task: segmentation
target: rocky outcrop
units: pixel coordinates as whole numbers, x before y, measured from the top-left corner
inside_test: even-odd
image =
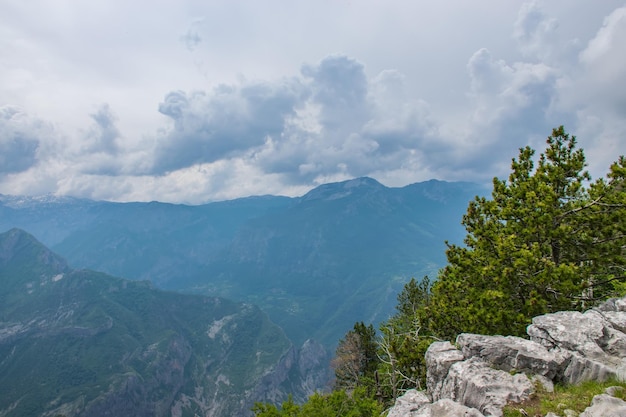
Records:
[[[473,357],[452,365],[445,379],[439,398],[433,398],[434,400],[445,399],[450,399],[462,404],[479,410],[486,415],[500,415],[499,411],[509,402],[518,402],[528,399],[533,390],[533,385],[525,374],[511,374],[502,370],[496,369],[490,364],[478,358]]]
[[[310,396],[320,389],[330,377],[327,365],[328,359],[328,353],[324,347],[315,340],[308,339],[299,350],[292,346],[274,367],[264,374],[261,380],[255,387],[255,391],[248,396],[247,408],[251,409],[253,405],[261,399],[267,402],[278,404],[284,402],[290,394],[296,402],[304,402]]]
[[[426,353],[427,373],[427,392],[411,390],[397,400],[388,417],[403,417],[502,416],[502,408],[509,403],[519,403],[530,398],[536,384],[541,383],[549,392],[555,382],[574,384],[589,380],[605,381],[611,379],[626,380],[626,298],[610,300],[598,307],[582,313],[573,311],[561,312],[535,317],[527,330],[530,339],[510,336],[490,336],[471,334],[462,334],[458,336],[454,345],[449,342],[437,342],[432,344]],[[611,416],[626,416],[626,402],[613,396],[614,392],[609,390],[604,394],[596,396],[581,417]]]
[[[606,394],[595,395],[590,406],[579,416],[582,417],[621,417],[626,416],[626,402],[618,398],[616,398],[611,395],[604,393]]]
[[[387,417],[441,417],[448,416],[471,417],[480,417],[484,416],[478,410],[468,407],[449,399],[444,399],[431,403],[429,398],[423,392],[419,392],[415,390],[410,390],[403,396],[398,399],[395,406],[389,413]]]

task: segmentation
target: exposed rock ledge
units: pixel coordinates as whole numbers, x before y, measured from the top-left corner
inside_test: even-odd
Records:
[[[509,402],[520,402],[529,398],[537,382],[550,391],[556,381],[575,384],[587,380],[605,381],[611,378],[626,380],[626,297],[610,300],[598,307],[584,312],[561,312],[535,317],[527,330],[530,340],[511,336],[488,336],[472,334],[462,334],[457,337],[455,346],[448,342],[434,342],[426,352],[427,374],[427,392],[411,390],[397,400],[387,417],[471,417],[502,416],[502,407]],[[594,397],[592,404],[582,413],[581,417],[626,416],[626,402],[614,397],[610,388],[607,393]]]

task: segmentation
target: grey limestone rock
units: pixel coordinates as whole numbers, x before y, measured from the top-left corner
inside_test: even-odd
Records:
[[[476,408],[486,416],[502,416],[502,408],[509,402],[517,403],[528,399],[534,388],[532,383],[525,374],[513,374],[492,368],[485,362],[478,358],[471,358],[465,361],[455,363],[451,366],[440,393],[441,398],[448,398],[469,407]]]
[[[567,366],[560,377],[561,380],[569,384],[577,384],[584,381],[594,380],[599,381],[605,381],[611,378],[616,378],[624,372],[619,370],[618,365],[610,361],[605,361],[588,358],[576,352],[571,352],[569,361]]]
[[[453,364],[464,360],[465,358],[462,352],[455,347],[449,342],[436,342],[431,344],[425,354],[425,358],[427,365],[427,390],[432,400],[436,401],[442,398],[440,394],[442,388],[446,377],[450,368]]]
[[[626,296],[621,298],[612,298],[604,302],[595,308],[596,310],[603,311],[622,312],[626,312]]]
[[[479,357],[498,369],[508,372],[512,371],[539,375],[553,379],[562,365],[565,359],[562,355],[557,354],[538,343],[518,337],[510,336],[488,336],[472,334],[462,334],[457,337],[456,343],[460,348],[466,358],[473,357]]]
[[[614,329],[622,333],[626,333],[626,313],[619,311],[605,311],[597,310],[597,312],[603,316],[605,320],[607,320]]]
[[[595,395],[590,406],[584,412],[580,414],[580,417],[622,417],[626,416],[626,402],[620,399],[611,396],[607,394]]]
[[[531,339],[549,348],[559,347],[563,349],[599,356],[603,353],[595,341],[603,337],[603,332],[604,324],[600,316],[596,315],[589,316],[579,312],[573,311],[564,311],[555,313],[534,317],[527,331]]]
[[[430,400],[424,392],[415,390],[409,390],[402,396],[397,398],[394,405],[386,417],[430,417]]]
[[[532,322],[527,331],[531,339],[549,348],[558,347],[580,353],[586,357],[602,359],[609,355],[621,358],[626,357],[626,334],[614,328],[601,312],[593,310],[582,313],[573,311],[552,313],[533,318]]]
[[[387,417],[484,417],[484,415],[474,408],[468,407],[449,399],[443,399],[431,404],[428,398],[424,392],[413,390],[409,390],[402,396],[397,399],[394,406],[388,413]]]
[[[535,317],[527,330],[531,340],[540,344],[554,352],[560,352],[566,359],[565,366],[557,377],[568,383],[577,383],[590,379],[603,381],[613,377],[622,378],[626,377],[626,334],[613,326],[612,322],[619,323],[626,320],[623,313],[612,314],[610,311],[590,310],[584,313],[571,311],[554,313]]]
[[[468,407],[457,403],[449,399],[443,399],[436,402],[430,406],[431,416],[434,417],[484,417],[484,415],[474,408]]]
[[[577,383],[587,380],[607,381],[611,377],[626,381],[626,297],[610,300],[584,313],[570,311],[553,313],[535,317],[527,330],[530,340],[509,336],[487,336],[471,334],[460,334],[456,341],[456,346],[448,342],[436,342],[431,345],[425,355],[427,370],[427,393],[408,392],[391,410],[389,417],[501,416],[503,407],[509,403],[521,402],[529,398],[537,383],[542,384],[546,390],[551,391],[554,382]],[[614,397],[615,390],[609,390],[604,394],[595,397],[590,407],[583,413],[581,417],[614,416],[626,417],[626,402]],[[568,414],[576,413],[571,410],[565,410]]]

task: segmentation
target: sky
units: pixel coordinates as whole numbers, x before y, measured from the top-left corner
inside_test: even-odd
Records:
[[[506,177],[519,148],[528,145],[541,152],[552,129],[563,124],[584,150],[593,178],[605,176],[611,163],[626,152],[626,7],[625,1],[552,0],[538,1],[448,0],[443,1],[388,0],[149,0],[3,0],[0,4],[0,193],[18,195],[54,194],[113,201],[158,201],[193,204],[266,194],[298,196],[321,184],[368,175],[393,188],[431,179],[487,183],[495,176]]]

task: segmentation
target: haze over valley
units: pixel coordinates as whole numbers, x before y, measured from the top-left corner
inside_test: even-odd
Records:
[[[133,280],[148,280],[160,288],[221,297],[253,303],[263,308],[297,345],[311,338],[331,348],[355,321],[366,319],[375,323],[385,319],[394,308],[396,295],[409,278],[435,274],[445,261],[445,240],[460,242],[463,235],[460,220],[469,200],[485,190],[473,184],[431,181],[400,188],[389,188],[368,177],[323,185],[298,198],[263,196],[192,206],[151,203],[112,203],[72,199],[24,199],[5,196],[0,198],[0,229],[19,227],[31,233],[77,268],[86,268]]]
[[[377,323],[392,315],[397,293],[410,278],[434,273],[443,265],[444,239],[460,240],[463,232],[458,221],[469,199],[485,189],[474,184],[431,181],[391,189],[368,177],[343,182],[325,184],[298,198],[263,196],[193,206],[153,203],[114,203],[48,196],[39,198],[0,196],[0,227],[4,232],[0,251],[3,305],[0,344],[6,354],[4,384],[22,378],[20,372],[35,366],[34,380],[58,380],[57,389],[29,399],[33,409],[98,414],[113,401],[123,410],[188,409],[209,413],[248,413],[254,401],[283,401],[289,393],[302,401],[316,390],[328,389],[331,375],[329,362],[337,342],[355,321],[367,319]],[[58,356],[58,365],[28,365],[33,357]],[[142,399],[138,406],[118,390],[130,384]],[[2,404],[2,409],[26,410],[19,402]],[[169,394],[155,403],[151,398],[164,389]],[[71,376],[60,372],[73,359]],[[136,280],[136,284],[91,270]],[[141,382],[127,378],[128,371],[141,377]],[[102,387],[110,384],[117,388],[107,394]],[[35,239],[42,241],[60,255],[53,254]],[[213,378],[226,384],[206,385]],[[216,306],[208,312],[203,310],[205,303]],[[176,290],[181,296],[155,289]],[[199,374],[189,368],[206,369]],[[67,357],[58,352],[69,348]],[[202,332],[208,340],[197,339]],[[102,357],[93,363],[93,355]]]

